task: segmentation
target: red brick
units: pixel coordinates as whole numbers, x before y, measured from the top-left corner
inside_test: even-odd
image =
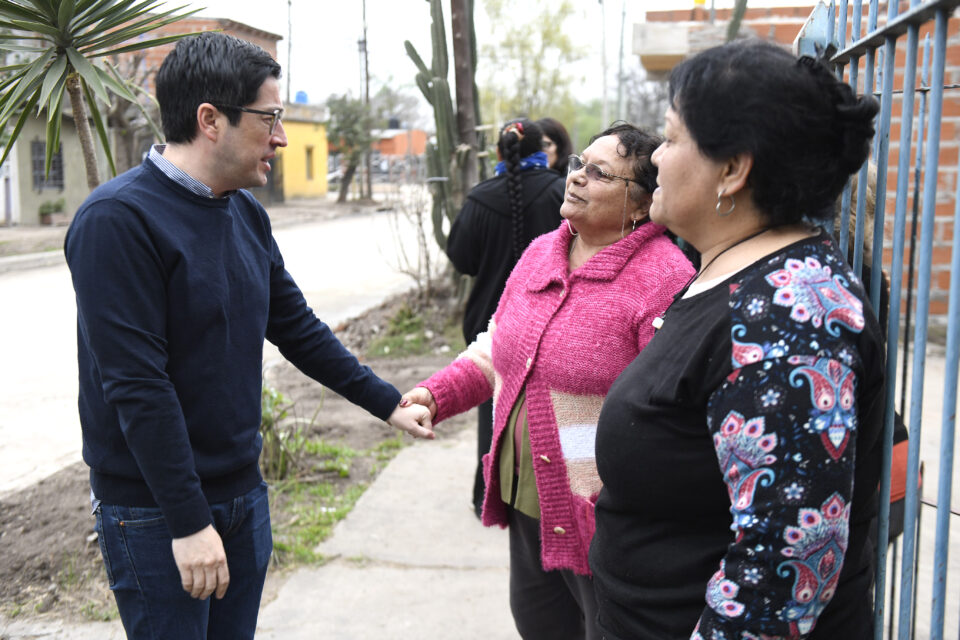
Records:
[[[929,313],[931,317],[946,316],[948,309],[948,300],[945,298],[938,298],[936,299],[932,299],[929,306]]]
[[[941,243],[950,244],[953,242],[954,234],[954,220],[943,220],[936,223],[935,239]]]
[[[949,268],[944,269],[938,269],[933,275],[934,290],[940,291],[944,293],[948,293],[950,288],[951,274]]]

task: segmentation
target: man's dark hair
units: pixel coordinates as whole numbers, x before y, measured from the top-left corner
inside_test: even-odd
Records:
[[[190,143],[197,134],[196,113],[200,104],[209,103],[218,106],[245,106],[254,102],[263,83],[269,75],[279,79],[281,67],[268,53],[256,45],[225,34],[209,32],[180,40],[173,51],[166,58],[156,76],[156,91],[159,104],[164,134],[168,143]],[[230,124],[236,126],[242,114],[238,109],[222,108]]]

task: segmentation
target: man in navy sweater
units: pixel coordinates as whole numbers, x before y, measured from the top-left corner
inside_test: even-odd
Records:
[[[262,589],[272,546],[266,487],[259,473],[262,351],[266,338],[302,371],[383,420],[418,437],[433,438],[428,410],[419,406],[399,408],[400,392],[357,361],[310,309],[285,267],[265,211],[243,187],[264,186],[276,148],[286,145],[278,80],[281,67],[260,48],[224,34],[208,33],[181,40],[159,70],[155,83],[167,145],[154,146],[142,165],[95,189],[78,211],[66,238],[65,251],[76,293],[78,316],[79,410],[102,556],[128,638],[253,638]]]

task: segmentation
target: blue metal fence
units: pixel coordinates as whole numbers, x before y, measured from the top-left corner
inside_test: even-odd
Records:
[[[890,466],[899,369],[901,401],[899,409],[909,428],[909,441],[903,546],[899,562],[896,545],[888,555],[888,545],[878,544],[875,638],[914,639],[916,618],[921,617],[931,639],[958,638],[960,629],[945,629],[946,607],[960,608],[957,597],[948,602],[948,556],[951,513],[956,402],[960,353],[960,239],[954,232],[944,363],[936,503],[936,524],[934,549],[922,548],[919,533],[922,496],[917,484],[921,469],[922,417],[930,308],[935,213],[940,185],[941,127],[944,99],[949,19],[960,0],[913,1],[901,14],[898,2],[888,2],[885,24],[878,26],[879,1],[871,0],[865,17],[861,0],[855,0],[852,9],[846,0],[816,7],[807,25],[820,24],[820,29],[805,29],[797,43],[801,53],[823,52],[832,44],[838,52],[830,58],[844,78],[860,92],[878,94],[881,105],[872,161],[876,164],[876,201],[871,274],[880,274],[883,268],[890,276],[886,408],[884,466],[878,540],[887,540],[889,524]],[[841,199],[840,246],[847,251],[849,216],[856,215],[853,263],[856,271],[862,269],[868,166],[859,173],[856,212],[851,214],[852,193],[849,184]],[[891,122],[896,101],[900,107],[900,130],[896,174],[896,196],[892,224],[885,226],[892,231],[891,262],[883,264],[886,196]],[[930,602],[917,602],[918,561],[924,553],[931,566]],[[932,22],[934,38],[923,47],[923,62],[918,65],[921,50],[919,31]],[[872,276],[870,296],[874,308],[879,308],[882,278]],[[956,183],[954,229],[960,224],[960,175],[953,173]],[[904,54],[902,87],[896,87],[898,49]],[[912,197],[913,217],[908,230],[907,213]],[[905,259],[907,263],[907,287],[903,287]],[[916,245],[919,209],[920,245]],[[920,88],[915,83],[922,68]],[[913,374],[907,385],[907,369]],[[949,576],[954,583],[960,576]]]

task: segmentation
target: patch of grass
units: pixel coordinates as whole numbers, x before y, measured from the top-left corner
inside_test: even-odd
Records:
[[[359,455],[357,451],[347,446],[328,443],[322,440],[309,440],[304,441],[303,447],[304,453],[322,458],[315,468],[320,471],[336,472],[342,478],[349,477],[352,460]]]
[[[316,551],[316,547],[331,535],[335,525],[348,515],[368,485],[362,482],[350,485],[341,490],[334,482],[319,481],[316,475],[289,478],[273,484],[270,495],[273,518],[274,560],[280,566],[322,564],[326,559]],[[358,456],[369,456],[377,461],[372,472],[373,477],[402,449],[409,445],[400,434],[381,442],[368,450],[358,451],[341,444],[335,444],[308,438],[303,446],[304,454],[321,459],[311,470],[325,472],[333,471],[341,478],[349,477],[351,462]]]
[[[24,608],[22,604],[17,603],[9,610],[7,614],[9,618],[14,618],[18,616],[24,612]]]
[[[372,357],[382,357],[386,356],[397,357],[423,354],[426,350],[427,340],[424,330],[424,325],[422,316],[416,313],[407,305],[403,305],[389,320],[388,326],[382,335],[371,341],[367,351],[368,355]]]
[[[402,357],[424,355],[438,348],[437,342],[443,343],[442,349],[455,354],[461,352],[465,347],[461,328],[457,318],[450,315],[441,316],[429,309],[422,312],[416,311],[408,305],[403,305],[389,318],[386,329],[367,345],[366,355],[371,358]]]
[[[383,441],[371,449],[377,460],[384,461],[392,460],[402,449],[410,444],[402,438],[401,434],[389,439]]]
[[[398,435],[393,438],[384,441],[370,450],[376,461],[371,467],[370,471],[371,477],[376,477],[391,460],[404,448],[411,443],[405,441],[401,435]]]
[[[78,558],[76,554],[72,553],[64,553],[62,567],[57,575],[56,581],[61,589],[68,590],[78,585],[85,576],[82,573],[77,566]]]
[[[333,527],[349,513],[368,486],[364,484],[351,485],[344,493],[338,493],[335,486],[330,483],[310,483],[290,480],[275,485],[271,494],[271,502],[284,501],[285,522],[273,521],[274,561],[281,565],[323,563],[324,556],[316,551],[316,547],[332,533]]]
[[[100,603],[93,600],[88,600],[80,609],[80,613],[83,618],[90,621],[99,622],[108,622],[117,619],[119,615],[115,602],[111,600],[105,603]]]

